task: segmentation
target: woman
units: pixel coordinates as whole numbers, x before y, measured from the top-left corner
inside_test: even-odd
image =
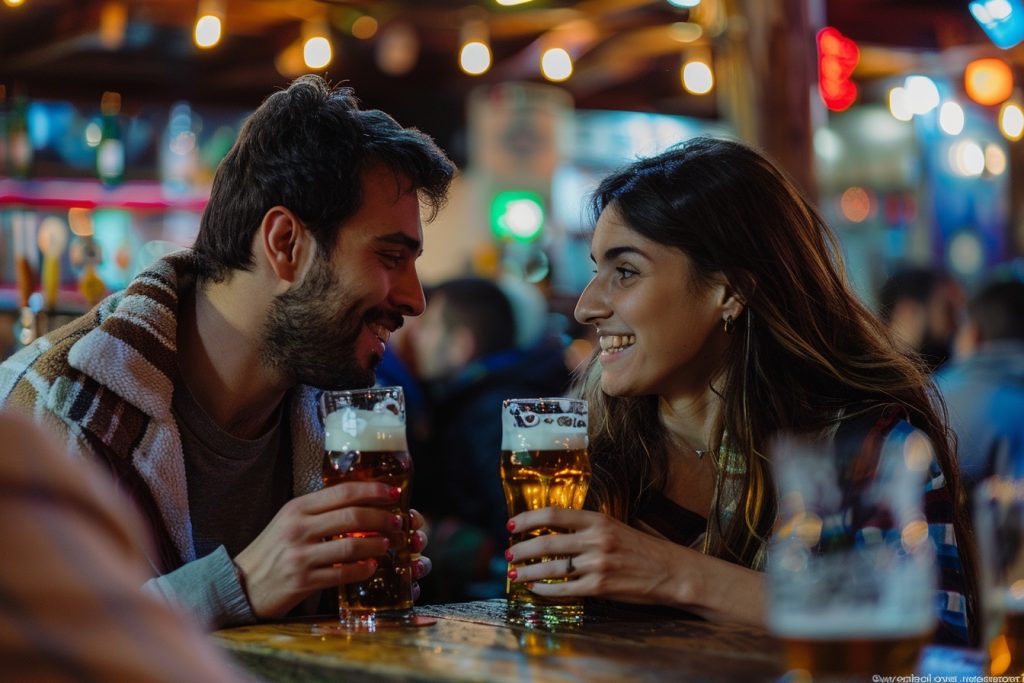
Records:
[[[939,641],[968,641],[967,621],[976,590],[969,564],[969,531],[954,492],[961,490],[946,424],[930,399],[931,384],[918,362],[897,350],[892,339],[847,286],[835,238],[816,211],[769,161],[740,143],[699,138],[653,158],[641,160],[606,178],[595,192],[592,207],[597,218],[591,253],[597,269],[576,307],[577,320],[594,325],[601,343],[582,377],[581,390],[590,403],[590,447],[594,473],[585,512],[547,508],[514,516],[508,526],[518,532],[545,526],[568,528],[577,533],[541,536],[510,547],[507,557],[517,566],[509,574],[542,596],[595,596],[639,604],[671,605],[717,619],[764,624],[765,581],[761,571],[778,504],[766,444],[779,431],[838,437],[859,431],[878,434],[903,418],[930,435],[939,468],[926,491],[930,525],[952,525],[957,542],[940,547],[946,596]],[[566,560],[521,564],[528,559],[570,555],[572,581],[548,584],[531,582],[566,576]]]

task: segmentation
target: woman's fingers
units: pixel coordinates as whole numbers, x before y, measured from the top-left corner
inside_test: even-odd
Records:
[[[510,570],[509,578],[518,583],[524,583],[554,579],[577,579],[586,573],[586,565],[582,556],[568,556],[554,558],[544,562],[517,565]]]
[[[542,527],[561,529],[577,530],[588,525],[597,517],[601,517],[600,513],[595,512],[561,508],[546,507],[521,513],[511,518],[507,526],[510,532],[519,533]]]

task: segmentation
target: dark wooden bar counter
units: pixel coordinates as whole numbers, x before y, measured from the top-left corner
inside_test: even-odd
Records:
[[[600,681],[775,681],[783,671],[779,644],[763,631],[747,627],[709,623],[702,620],[614,610],[609,608],[589,610],[584,624],[572,630],[554,633],[526,629],[505,623],[505,600],[417,607],[416,614],[438,619],[430,626],[381,629],[373,633],[332,633],[330,621],[290,621],[216,631],[214,640],[251,671],[269,681],[477,681],[500,682],[523,681],[555,682]]]

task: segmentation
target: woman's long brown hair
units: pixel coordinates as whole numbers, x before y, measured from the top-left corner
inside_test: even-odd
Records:
[[[745,462],[736,509],[723,529],[718,526],[724,478],[720,478],[708,529],[708,553],[748,567],[756,567],[776,519],[777,495],[765,449],[770,438],[780,431],[808,433],[825,431],[839,419],[853,418],[892,403],[903,407],[913,425],[929,435],[955,505],[954,527],[960,553],[973,640],[976,627],[977,586],[974,569],[973,541],[945,409],[920,361],[900,349],[876,317],[852,292],[847,283],[837,240],[816,210],[772,163],[748,146],[728,140],[697,138],[660,155],[636,162],[608,176],[595,191],[591,206],[594,217],[613,204],[627,224],[643,237],[682,251],[692,260],[695,288],[707,287],[715,273],[723,273],[747,303],[733,330],[722,373],[713,388],[721,397],[721,413],[711,444],[715,449],[727,433],[728,448]],[[664,491],[669,477],[667,435],[659,420],[658,396],[610,397],[600,389],[599,349],[579,378],[577,390],[590,401],[592,478],[587,505],[630,523],[652,492]]]

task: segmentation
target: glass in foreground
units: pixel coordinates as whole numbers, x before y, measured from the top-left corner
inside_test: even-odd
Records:
[[[404,394],[401,387],[379,387],[367,389],[324,392],[321,396],[321,409],[325,427],[325,451],[322,472],[324,487],[351,481],[373,481],[399,488],[401,492],[397,501],[388,509],[404,520],[402,528],[388,534],[389,546],[385,554],[377,558],[378,568],[368,580],[339,586],[339,621],[344,629],[375,630],[383,624],[407,624],[413,622],[411,526],[409,513],[413,467],[406,443]],[[351,533],[332,537],[365,537],[372,534]]]
[[[502,403],[502,432],[501,478],[510,517],[525,511],[549,507],[581,509],[588,489],[591,470],[587,447],[587,401],[578,399],[556,398],[537,398],[533,399],[508,399]],[[583,616],[583,602],[581,598],[544,598],[529,591],[524,584],[507,581],[509,622],[528,626],[541,627],[579,624]],[[542,528],[512,535],[510,545],[544,534],[561,533],[560,529]],[[548,579],[544,583],[557,583],[572,579]],[[558,559],[553,557],[544,557],[529,563]]]
[[[897,427],[876,454],[836,454],[832,443],[786,437],[777,439],[772,450],[774,472],[780,494],[778,523],[771,542],[768,566],[768,626],[783,641],[789,669],[811,673],[814,681],[862,680],[871,674],[912,675],[923,647],[936,627],[935,599],[936,577],[934,553],[922,507],[923,482],[932,460],[931,445],[923,432]]]

